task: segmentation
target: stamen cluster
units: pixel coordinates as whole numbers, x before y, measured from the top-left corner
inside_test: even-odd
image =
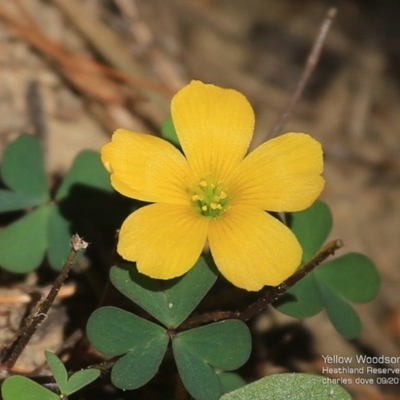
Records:
[[[228,195],[227,190],[222,181],[215,182],[210,175],[202,179],[196,184],[192,185],[190,189],[191,199],[197,212],[201,215],[206,217],[215,218],[220,217],[227,209],[230,199]]]

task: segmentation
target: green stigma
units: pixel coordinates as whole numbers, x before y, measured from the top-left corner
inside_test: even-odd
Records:
[[[220,217],[227,209],[230,199],[230,198],[226,189],[222,182],[214,183],[214,180],[209,178],[202,179],[196,184],[192,185],[190,189],[191,199],[196,211],[201,215],[206,217],[215,218]]]

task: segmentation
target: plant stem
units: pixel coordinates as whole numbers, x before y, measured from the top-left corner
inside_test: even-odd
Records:
[[[67,259],[62,268],[45,300],[40,300],[36,306],[34,311],[27,317],[14,341],[10,345],[2,355],[2,363],[6,368],[11,369],[15,364],[32,337],[39,327],[47,318],[49,309],[50,309],[59,291],[67,277],[79,250],[84,249],[89,245],[76,234],[72,236],[70,243],[71,248]]]
[[[254,303],[240,313],[238,319],[245,321],[249,320],[263,310],[266,306],[275,301],[299,281],[313,270],[336,251],[344,245],[340,239],[332,241],[327,244],[318,252],[316,256],[306,263],[303,267],[277,287],[274,287],[268,291]]]
[[[336,15],[337,11],[335,8],[330,8],[327,13],[322,23],[311,50],[306,61],[302,74],[290,99],[284,111],[271,131],[268,135],[269,138],[273,137],[279,134],[290,117],[302,94],[319,60],[326,38],[328,32]]]
[[[270,304],[275,301],[300,280],[313,270],[325,260],[343,246],[342,240],[338,239],[327,244],[319,251],[317,255],[308,262],[299,270],[278,286],[270,288],[267,292],[262,295],[259,299],[242,311],[215,311],[194,316],[185,321],[179,328],[179,330],[187,330],[206,323],[233,318],[246,321],[252,318],[266,308]]]

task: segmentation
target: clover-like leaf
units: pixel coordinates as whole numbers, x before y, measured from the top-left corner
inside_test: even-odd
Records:
[[[311,317],[319,313],[323,308],[323,304],[321,300],[319,292],[316,287],[314,274],[311,272],[303,278],[292,287],[282,296],[278,300],[273,303],[273,306],[281,312],[287,315],[297,318],[306,318]]]
[[[49,351],[45,351],[45,356],[48,364],[58,385],[60,390],[62,394],[67,394],[66,391],[68,379],[68,374],[66,369],[63,363],[56,354]]]
[[[217,322],[179,333],[174,339],[174,343],[184,343],[197,353],[209,364],[216,368],[227,371],[236,369],[243,365],[247,360],[250,354],[251,348],[251,338],[249,330],[246,324],[239,320],[231,319]]]
[[[342,296],[349,301],[357,303],[362,303],[370,301],[375,298],[378,293],[380,285],[380,276],[374,264],[369,258],[362,254],[358,253],[349,253],[325,263],[322,268],[316,268],[315,273],[316,277],[322,281],[334,291]]]
[[[28,208],[36,206],[42,204],[42,200],[27,194],[23,193],[13,192],[8,190],[0,189],[0,212],[5,212],[19,210]]]
[[[223,393],[222,383],[214,369],[196,352],[191,349],[191,347],[184,342],[177,341],[173,340],[173,348],[175,360],[178,368],[179,374],[186,389],[195,400],[218,400]]]
[[[108,192],[112,192],[113,190],[110,181],[109,175],[102,164],[99,153],[91,150],[84,150],[78,154],[57,192],[56,197],[56,201],[60,201],[68,196],[72,187],[76,185],[86,186]]]
[[[313,316],[325,308],[332,323],[339,333],[349,339],[358,336],[361,331],[361,324],[357,313],[346,301],[361,303],[372,300],[378,294],[380,283],[379,275],[375,266],[368,257],[358,253],[349,253],[325,263],[313,271],[291,288],[273,304],[282,313],[298,318],[304,318]]]
[[[9,271],[16,273],[25,273],[33,270],[41,263],[44,258],[47,246],[46,234],[49,211],[48,206],[41,206],[15,222],[8,226],[0,232],[0,266]]]
[[[2,385],[1,390],[3,400],[60,400],[60,396],[42,386],[28,378],[27,377],[15,375],[10,377],[6,379]]]
[[[37,208],[5,228],[0,234],[0,266],[12,272],[25,273],[35,269],[44,258],[47,249],[48,262],[54,270],[60,270],[69,253],[69,241],[73,228],[84,235],[97,231],[113,232],[121,224],[122,214],[126,215],[126,206],[117,208],[118,212],[110,211],[109,197],[113,192],[107,172],[101,162],[99,153],[94,151],[83,151],[78,155],[56,194],[55,202],[49,205],[49,191],[47,187],[42,150],[36,136],[22,135],[6,148],[1,168],[1,176],[5,184],[14,191],[0,189],[0,212],[37,207]]]
[[[328,206],[324,202],[317,200],[312,206],[305,210],[300,212],[295,212],[287,214],[288,224],[290,228],[296,236],[302,246],[303,252],[303,262],[306,262],[314,256],[325,242],[332,228],[333,221],[331,212]]]
[[[237,389],[246,385],[246,381],[239,375],[237,373],[231,372],[221,372],[218,374],[222,385],[222,391],[223,393],[227,393]]]
[[[359,317],[355,310],[351,307],[349,303],[332,291],[322,282],[317,280],[317,285],[319,289],[322,302],[330,320],[337,331],[344,337],[350,339],[357,337],[360,333],[362,328],[361,322]]]
[[[40,143],[37,137],[30,135],[21,135],[14,141],[8,145],[3,154],[1,169],[1,178],[6,186],[16,192],[30,196],[33,199],[37,199],[37,204],[43,203],[49,199],[49,193],[44,164],[43,154]]]
[[[61,393],[65,396],[68,396],[86,386],[95,380],[100,376],[100,370],[94,368],[90,368],[85,370],[78,371],[74,373],[68,378],[68,374],[66,369],[62,361],[52,352],[46,351],[45,353],[47,361],[55,379],[59,388]]]
[[[160,326],[139,317],[133,314],[115,307],[102,307],[94,312],[90,317],[87,326],[87,334],[90,341],[97,350],[107,355],[114,356],[125,355],[116,362],[112,370],[111,377],[113,384],[117,387],[123,389],[135,389],[147,383],[157,372],[167,347],[169,341],[169,337],[165,329]]]
[[[254,399],[273,400],[285,400],[287,399],[294,400],[327,399],[332,400],[352,400],[351,396],[344,388],[339,385],[331,383],[324,377],[310,374],[300,373],[282,373],[268,376],[248,385],[229,393],[223,395],[220,400],[250,400]]]
[[[49,215],[47,231],[48,252],[47,253],[48,260],[52,268],[56,270],[60,270],[66,260],[70,250],[69,242],[71,237],[70,222],[61,215],[59,208],[56,204],[49,205]]]
[[[203,258],[200,258],[192,269],[184,276],[166,281],[152,279],[138,272],[135,265],[127,263],[112,267],[110,274],[111,281],[118,290],[130,299],[139,305],[168,328],[175,328],[181,324],[195,308],[212,286],[217,278],[217,273],[207,265]]]
[[[380,281],[376,267],[368,257],[357,253],[349,253],[323,264],[299,281],[273,304],[281,312],[294,317],[301,318],[311,317],[325,308],[330,319],[337,331],[347,338],[354,338],[360,333],[361,329],[360,319],[355,311],[347,302],[366,302],[372,300],[378,293]],[[299,240],[307,257],[305,261],[314,256],[327,237],[332,224],[331,214],[328,207],[318,200],[310,209],[300,212],[291,214],[288,219],[291,228]]]
[[[92,382],[96,380],[100,375],[100,370],[95,368],[90,368],[84,370],[78,371],[71,375],[67,383],[67,389],[64,394],[68,395],[76,392],[82,388],[88,385]]]
[[[179,373],[186,388],[191,395],[197,400],[208,400],[219,399],[224,391],[221,380],[214,369],[229,370],[233,370],[238,368],[246,362],[250,354],[251,348],[251,340],[250,333],[246,324],[238,320],[226,320],[179,333],[174,337],[172,343],[174,355]]]

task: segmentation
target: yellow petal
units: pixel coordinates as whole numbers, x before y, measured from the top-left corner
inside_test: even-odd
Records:
[[[301,133],[287,133],[264,143],[247,156],[239,166],[228,185],[232,188],[235,204],[257,205],[268,211],[300,211],[310,206],[320,194],[324,186],[324,180],[320,175],[323,169],[323,155],[320,143],[308,135]]]
[[[119,129],[112,135],[112,141],[101,148],[101,157],[104,165],[111,174],[111,182],[114,188],[122,194],[129,197],[150,202],[160,202],[184,204],[188,202],[187,188],[188,182],[192,182],[191,171],[185,158],[176,148],[166,141],[148,134],[138,133],[123,129]]]
[[[227,175],[242,159],[246,153],[253,135],[254,123],[254,113],[247,99],[240,93],[231,89],[225,89],[198,81],[193,81],[175,95],[172,101],[171,108],[173,122],[182,147],[187,158],[198,179],[202,178],[209,172],[218,180]]]
[[[139,272],[156,279],[168,279],[180,276],[194,266],[202,251],[206,241],[208,225],[208,219],[197,216],[189,206],[175,205],[158,203],[143,207],[131,214],[124,222],[120,231],[117,251],[125,260],[136,261]]]
[[[276,286],[293,274],[301,262],[302,250],[294,234],[283,224],[266,212],[249,206],[232,206],[224,216],[211,222],[208,237],[211,252],[219,270],[227,280],[237,287],[252,291],[258,291],[265,285]]]

